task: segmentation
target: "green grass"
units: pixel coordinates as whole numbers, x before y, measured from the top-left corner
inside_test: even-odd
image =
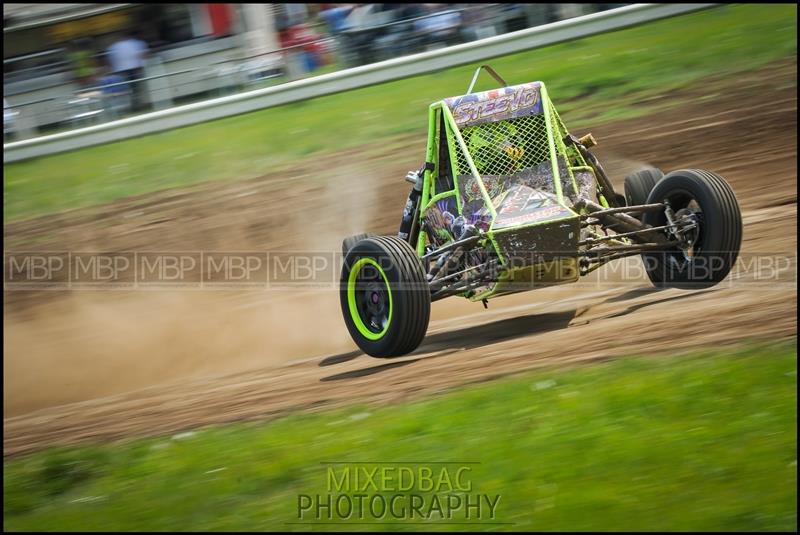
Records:
[[[341,149],[377,143],[401,134],[418,133],[422,138],[427,127],[427,105],[445,97],[464,93],[475,65],[469,65],[352,91],[101,146],[4,166],[5,222],[110,201],[155,190],[189,185],[204,181],[253,178],[312,156],[318,158]],[[646,113],[655,105],[669,104],[669,93],[706,76],[747,70],[796,53],[796,5],[729,5],[575,41],[498,58],[490,62],[511,84],[543,79],[568,126],[590,119],[596,123]],[[641,106],[642,99],[664,94],[666,98]]]
[[[328,462],[477,462],[470,474],[471,494],[501,495],[494,521],[509,525],[475,524],[474,529],[556,530],[796,530],[797,468],[797,376],[796,341],[777,344],[755,344],[731,350],[708,350],[678,357],[631,357],[576,368],[543,370],[457,389],[416,402],[390,406],[360,406],[287,416],[271,422],[208,427],[188,437],[164,437],[40,452],[4,463],[4,524],[8,530],[185,530],[376,529],[411,530],[422,527],[454,530],[464,525],[296,525],[298,494],[326,494]]]

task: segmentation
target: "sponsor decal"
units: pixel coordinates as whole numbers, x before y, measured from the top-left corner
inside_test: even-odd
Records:
[[[457,126],[469,126],[488,122],[492,122],[541,113],[542,108],[539,82],[525,84],[479,93],[445,99],[445,103],[451,110]]]

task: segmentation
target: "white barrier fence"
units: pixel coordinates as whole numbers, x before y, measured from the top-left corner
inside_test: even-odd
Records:
[[[270,87],[148,113],[102,124],[4,144],[3,161],[9,163],[134,137],[253,111],[440,70],[623,28],[655,20],[709,8],[718,4],[636,4],[544,25],[433,51],[411,55]]]

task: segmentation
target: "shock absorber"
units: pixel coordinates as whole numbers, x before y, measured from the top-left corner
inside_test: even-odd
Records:
[[[414,185],[408,197],[404,210],[398,234],[399,238],[407,241],[414,247],[415,232],[413,232],[416,223],[419,202],[424,184],[424,175],[425,171],[432,171],[435,165],[426,161],[420,170],[409,172],[405,180],[414,184]]]

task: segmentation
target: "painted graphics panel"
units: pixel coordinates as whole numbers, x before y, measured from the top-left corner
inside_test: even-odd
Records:
[[[484,206],[482,201],[478,202],[467,203],[468,210],[459,211],[455,195],[436,202],[427,209],[423,216],[423,224],[430,241],[437,246],[441,246],[451,241],[460,239],[468,225],[473,225],[480,230],[488,231],[491,221],[491,216],[488,210],[482,210]]]
[[[572,216],[572,212],[558,203],[554,195],[545,191],[524,185],[517,185],[510,188],[495,200],[496,204],[497,217],[493,229],[499,229],[549,221]]]
[[[454,240],[453,225],[459,214],[457,209],[455,195],[438,201],[429,207],[425,212],[423,216],[423,227],[428,237],[430,243],[438,247]]]
[[[541,82],[531,82],[523,84],[477,93],[447,98],[443,100],[450,109],[458,128],[519,117],[538,114],[542,112],[541,92]]]

